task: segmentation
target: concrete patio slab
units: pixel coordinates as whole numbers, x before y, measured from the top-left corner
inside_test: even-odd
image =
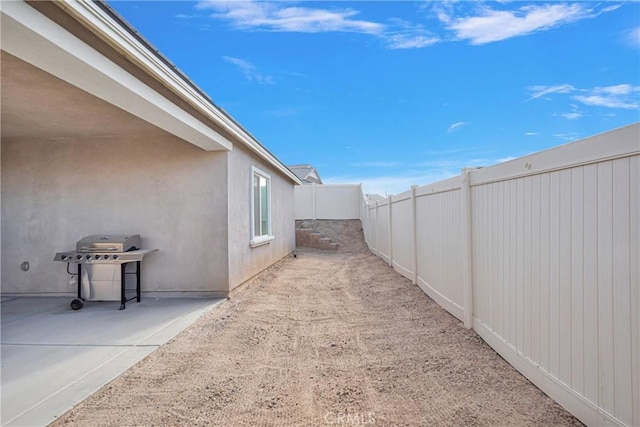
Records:
[[[83,310],[73,311],[69,306],[70,298],[13,298],[3,297],[1,307],[1,425],[6,426],[31,426],[46,425],[142,359],[190,325],[200,316],[224,299],[163,299],[143,298],[140,303],[130,302],[125,310],[119,311],[119,302],[87,302]]]

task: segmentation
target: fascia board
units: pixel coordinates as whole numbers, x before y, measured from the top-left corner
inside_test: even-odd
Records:
[[[223,136],[188,113],[143,83],[113,62],[23,1],[2,2],[2,50],[7,52],[65,81],[138,117],[207,151],[220,150],[232,150],[233,144]]]
[[[322,181],[322,180],[316,168],[314,167],[312,170],[311,175],[313,175],[317,180]]]
[[[139,66],[203,114],[232,135],[242,143],[296,183],[301,184],[300,180],[282,163],[245,130],[218,108],[183,78],[172,68],[159,58],[157,54],[142,43],[127,29],[102,10],[100,6],[91,1],[73,1],[55,3],[76,19],[82,22],[103,39],[113,46],[114,44]]]

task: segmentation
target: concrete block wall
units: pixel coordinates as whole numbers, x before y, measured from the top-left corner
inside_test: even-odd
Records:
[[[306,229],[296,228],[296,246],[326,250],[338,250],[339,244],[335,242],[331,239],[311,229]]]

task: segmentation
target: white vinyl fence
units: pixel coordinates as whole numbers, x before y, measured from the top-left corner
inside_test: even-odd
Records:
[[[640,124],[635,124],[597,136],[484,169],[464,170],[460,176],[426,186],[413,187],[408,191],[377,202],[361,197],[361,220],[369,248],[418,286],[443,307],[474,330],[509,362],[554,399],[588,425],[640,425]]]
[[[295,219],[360,219],[360,197],[362,193],[362,188],[360,184],[352,185],[326,185],[314,184],[295,186]]]

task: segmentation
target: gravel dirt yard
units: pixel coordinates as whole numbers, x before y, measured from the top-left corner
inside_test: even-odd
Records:
[[[364,247],[359,221],[319,221],[310,224],[342,243],[338,251],[301,250],[269,268],[233,293],[230,299],[199,319],[194,325],[56,421],[53,425],[114,426],[142,425],[235,426],[270,426],[373,425],[380,426],[581,425],[578,421],[516,371],[476,335]]]

